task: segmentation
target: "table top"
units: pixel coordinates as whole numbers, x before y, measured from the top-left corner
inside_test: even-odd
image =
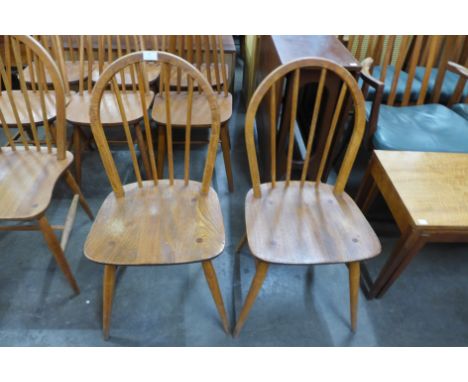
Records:
[[[360,70],[360,63],[335,36],[325,35],[296,35],[292,36],[282,35],[273,35],[272,38],[282,65],[293,60],[304,57],[316,57],[329,59],[345,67],[351,71],[356,71]]]
[[[468,229],[468,154],[419,152],[383,151],[375,150],[376,157],[392,184],[412,220],[414,226],[421,228],[443,228]]]

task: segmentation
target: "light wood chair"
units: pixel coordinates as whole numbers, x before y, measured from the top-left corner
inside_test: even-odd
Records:
[[[296,265],[338,263],[347,263],[349,270],[351,329],[356,330],[357,308],[360,273],[360,261],[373,257],[380,253],[381,247],[377,237],[356,204],[344,191],[352,167],[362,139],[365,127],[365,115],[364,98],[354,78],[346,69],[331,61],[312,58],[303,58],[291,62],[276,69],[263,80],[253,95],[247,110],[245,132],[250,171],[253,187],[247,194],[245,203],[246,237],[250,250],[256,261],[256,272],[235,328],[234,335],[239,334],[266,276],[270,264]],[[293,93],[285,180],[277,180],[276,159],[276,141],[278,118],[278,109],[270,107],[271,149],[271,183],[260,184],[260,180],[254,136],[255,117],[260,104],[265,102],[275,106],[279,85],[286,75],[292,75]],[[292,180],[292,169],[294,138],[294,123],[297,110],[301,69],[316,70],[320,73],[316,98],[314,102],[309,134],[306,147],[306,160],[299,180]],[[352,100],[354,112],[354,125],[352,135],[334,186],[321,181],[335,131],[348,93]],[[309,160],[317,150],[317,123],[322,102],[326,99],[325,81],[332,76],[338,76],[342,83],[332,120],[326,130],[325,147],[319,161],[319,169],[314,181],[306,180]]]
[[[92,78],[93,83],[97,82],[100,75],[106,67],[116,59],[133,52],[147,50],[158,50],[162,43],[157,36],[127,35],[107,35],[105,36],[96,36],[92,38],[93,50],[97,53],[96,64],[93,69]],[[116,79],[119,85],[125,84],[126,87],[135,91],[136,77],[134,71],[127,67]],[[160,71],[160,67],[158,63],[148,63],[145,67],[145,73],[149,84],[153,85],[159,77]]]
[[[97,80],[104,70],[113,59],[125,55],[127,51],[131,52],[138,40],[136,35],[133,47],[130,43],[129,36],[113,36],[79,36],[79,52],[80,74],[78,89],[77,93],[71,94],[71,100],[67,107],[67,120],[73,127],[73,149],[75,157],[75,171],[78,184],[81,179],[81,156],[83,148],[82,144],[87,141],[85,130],[90,127],[89,107],[93,88],[93,80]],[[145,168],[146,177],[150,175],[149,161],[146,152],[140,124],[146,112],[141,110],[139,98],[140,94],[138,86],[149,87],[150,79],[148,75],[147,66],[143,67],[145,83],[137,81],[135,69],[131,66],[122,71],[116,79],[117,83],[122,89],[122,102],[127,106],[127,121],[135,135]],[[105,91],[101,104],[101,120],[103,125],[109,128],[117,126],[122,126],[123,122],[121,118],[116,100],[112,91]],[[154,95],[153,91],[144,92],[148,111],[151,106]],[[92,76],[85,77],[85,67],[87,63],[89,72],[93,72]],[[155,80],[154,76],[159,76],[159,67],[157,67],[157,75],[153,70],[151,80]],[[111,143],[122,144],[122,140],[115,140]],[[95,48],[97,44],[97,57],[95,57]],[[114,55],[114,47],[116,47],[116,54]],[[94,66],[98,67],[93,71]],[[154,68],[155,64],[150,66]]]
[[[167,39],[163,39],[163,46],[166,50],[183,58],[192,63],[200,71],[215,90],[220,112],[221,124],[220,140],[229,188],[232,193],[234,188],[230,152],[230,139],[228,123],[232,115],[232,96],[229,92],[228,67],[225,60],[222,36],[201,36],[171,36]],[[173,127],[180,128],[185,125],[185,119],[188,107],[192,107],[191,122],[191,128],[207,128],[211,125],[209,110],[209,103],[195,83],[194,87],[199,90],[192,94],[190,100],[187,90],[187,76],[180,68],[171,73],[170,86],[172,90],[170,95],[172,99],[171,108],[171,123]],[[165,91],[156,96],[152,112],[152,118],[158,126],[158,171],[162,176],[166,146],[165,145],[166,108]],[[160,86],[164,85],[160,80]]]
[[[84,251],[87,259],[104,265],[103,296],[103,337],[108,338],[116,270],[116,266],[165,265],[201,262],[210,289],[225,330],[229,331],[228,319],[214,269],[211,260],[223,252],[225,240],[224,225],[219,201],[216,193],[210,186],[215,162],[220,126],[219,109],[215,95],[206,79],[190,64],[177,56],[163,52],[146,51],[129,54],[117,60],[105,69],[93,90],[91,101],[90,115],[92,132],[113,191],[105,200],[100,209],[86,241]],[[128,109],[123,100],[124,93],[117,84],[116,76],[126,68],[134,66],[140,82],[144,80],[144,65],[155,62],[162,64],[163,85],[159,89],[165,93],[166,111],[170,110],[173,99],[170,89],[170,70],[184,70],[188,77],[188,96],[191,100],[195,93],[193,83],[201,88],[209,106],[211,134],[202,182],[190,180],[190,167],[191,107],[187,109],[185,129],[184,170],[184,179],[175,179],[172,143],[172,123],[170,113],[166,115],[166,132],[169,179],[158,179],[158,175],[149,118],[145,112],[148,108],[147,97],[149,90],[139,87],[139,104],[143,117],[152,177],[151,181],[143,181],[137,160],[127,116]],[[131,156],[136,179],[135,183],[123,185],[106,138],[102,122],[102,103],[109,84],[117,101],[119,115],[122,120]]]
[[[35,37],[43,46],[55,60],[58,65],[64,84],[67,95],[72,87],[76,87],[81,77],[87,80],[89,67],[86,61],[83,66],[79,59],[78,53],[79,45],[79,36],[40,35]],[[38,76],[35,70],[34,63],[28,58],[27,64],[24,70],[25,81],[31,89],[37,86]],[[47,86],[51,86],[52,82],[50,77],[46,75],[45,82]],[[91,68],[92,71],[94,65]]]
[[[11,80],[3,60],[0,56],[0,73],[5,89],[0,89],[0,122],[8,143],[8,147],[1,147],[0,152],[0,220],[5,222],[18,221],[36,221],[36,224],[24,225],[2,225],[0,231],[29,231],[40,230],[43,234],[47,244],[57,263],[75,292],[79,294],[79,288],[66,259],[64,253],[75,217],[78,200],[89,217],[93,219],[92,213],[74,178],[68,169],[73,160],[72,154],[66,150],[65,92],[58,68],[49,54],[36,40],[28,36],[7,36],[18,72],[21,90],[11,90]],[[74,195],[64,226],[51,226],[46,218],[45,213],[51,201],[53,191],[56,183],[62,175]],[[38,76],[37,89],[27,91],[23,67],[22,56],[29,57],[34,63]],[[13,138],[12,126],[18,129],[19,144]],[[48,91],[45,80],[47,73],[52,83],[52,89]],[[63,230],[61,240],[55,235],[54,230]],[[40,138],[43,134],[46,145],[41,145]],[[55,129],[51,128],[51,117],[54,119]],[[31,138],[26,133],[27,128],[30,132]]]

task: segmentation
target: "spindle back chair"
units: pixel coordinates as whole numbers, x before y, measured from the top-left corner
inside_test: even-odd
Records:
[[[363,61],[361,76],[364,81],[363,91],[365,95],[371,86],[376,95],[373,101],[366,105],[368,118],[368,133],[367,144],[369,148],[373,146],[379,149],[400,149],[400,150],[465,152],[466,148],[459,145],[453,146],[455,130],[462,132],[463,128],[455,116],[454,124],[460,128],[450,128],[451,113],[449,109],[438,103],[442,102],[450,106],[463,95],[468,97],[468,88],[459,81],[458,75],[449,70],[449,59],[458,56],[454,50],[461,45],[464,36],[417,36],[411,42],[409,36],[403,36],[401,50],[409,50],[407,57],[399,56],[395,67],[395,71],[388,97],[384,103],[382,95],[385,91],[386,84],[372,76],[372,59],[367,59]],[[396,92],[399,73],[403,73],[403,61],[407,62],[405,69],[408,76],[401,102],[397,102]],[[412,80],[419,81],[420,86],[416,97],[411,96]],[[431,122],[428,118],[427,113],[440,117],[441,124],[435,123],[436,119]],[[411,43],[412,49],[407,48]],[[406,127],[404,135],[402,129]]]
[[[365,127],[365,112],[364,99],[356,81],[346,69],[331,61],[313,58],[302,58],[279,67],[264,79],[251,98],[246,114],[245,135],[252,185],[246,197],[246,236],[250,250],[257,262],[257,269],[244,305],[236,325],[235,336],[239,333],[265,278],[269,264],[304,264],[347,263],[349,267],[350,287],[351,327],[355,331],[357,316],[357,301],[359,286],[359,262],[380,253],[380,244],[377,237],[357,206],[344,190],[361,142]],[[315,103],[310,106],[313,110],[306,146],[306,154],[300,180],[292,180],[292,170],[294,135],[294,122],[297,111],[300,76],[303,69],[320,73]],[[289,139],[285,180],[278,180],[275,163],[277,126],[280,114],[276,108],[277,87],[287,75],[292,75],[293,89],[290,114]],[[322,175],[327,161],[336,127],[344,109],[346,96],[351,97],[354,120],[351,138],[334,185],[322,183]],[[254,134],[255,117],[262,101],[270,102],[271,156],[271,182],[261,184],[258,165]],[[309,161],[317,147],[319,132],[317,128],[320,117],[321,103],[331,101],[324,95],[325,81],[334,76],[338,76],[342,83],[329,128],[325,130],[327,138],[319,144],[324,145],[321,155],[313,158],[319,162],[317,174],[313,181],[307,180]]]
[[[91,40],[86,42],[88,51],[87,56],[91,56],[90,50],[94,51],[92,58],[96,64],[93,74],[92,81],[95,83],[105,68],[116,59],[133,52],[147,50],[158,50],[160,43],[157,36],[127,35],[108,35],[104,36],[93,36]],[[134,68],[128,66],[116,79],[118,84],[121,85],[125,84],[126,87],[135,91],[138,80]],[[155,83],[159,76],[160,68],[158,63],[149,63],[144,66],[144,73],[150,85]]]
[[[0,56],[0,68],[2,81],[0,81],[0,109],[3,115],[4,121],[10,128],[17,128],[17,132],[11,136],[12,141],[18,138],[27,148],[28,142],[34,145],[40,143],[37,137],[38,127],[43,124],[48,147],[52,145],[51,126],[56,115],[55,92],[47,87],[46,78],[51,76],[45,68],[42,61],[36,63],[37,54],[33,54],[32,49],[12,36],[4,36],[4,51]],[[26,80],[27,74],[33,73],[37,71],[38,82],[30,90]],[[19,89],[14,89],[13,77],[18,77]]]
[[[34,38],[39,41],[42,45],[54,59],[58,66],[63,80],[66,94],[69,95],[70,89],[76,87],[81,76],[88,77],[87,65],[83,66],[85,71],[81,73],[81,65],[76,49],[79,43],[79,36],[42,35],[38,35]],[[25,80],[30,88],[34,89],[37,85],[38,76],[34,69],[35,67],[34,63],[29,59],[25,68]],[[50,77],[46,76],[45,83],[50,87],[52,84]]]
[[[0,230],[26,231],[41,230],[49,248],[74,291],[78,293],[79,289],[64,254],[74,219],[78,200],[92,220],[93,216],[77,184],[68,169],[74,157],[66,149],[65,92],[58,68],[50,55],[34,38],[27,36],[7,36],[6,39],[11,48],[12,55],[7,63],[0,56],[0,73],[5,89],[0,89],[0,123],[9,146],[0,148],[0,173],[2,177],[0,184],[0,221],[38,221],[35,225],[2,225]],[[44,214],[49,205],[56,182],[62,175],[75,195],[71,204],[64,226],[51,226]],[[31,90],[27,89],[23,67],[23,57],[27,57],[28,61],[34,65],[38,77],[37,86]],[[7,74],[13,63],[17,68],[20,85],[20,90],[12,90],[11,79]],[[13,138],[12,126],[17,127],[19,138],[17,143]],[[52,229],[64,230],[60,242]],[[52,80],[52,87],[49,91],[45,81],[46,75]],[[53,115],[55,130],[50,124]],[[45,146],[41,140],[42,133],[45,138]],[[39,129],[39,124],[43,124],[43,133]]]
[[[195,36],[187,35],[185,36],[161,36],[160,46],[165,50],[189,61],[201,72],[216,92],[216,96],[219,107],[221,124],[220,139],[226,171],[229,189],[232,192],[234,188],[230,155],[230,138],[228,124],[232,114],[232,96],[229,92],[228,69],[225,59],[222,36]],[[170,82],[171,96],[173,100],[171,111],[171,124],[175,127],[184,127],[186,123],[186,116],[189,106],[193,110],[190,123],[192,128],[205,128],[210,127],[209,106],[198,83],[194,82],[191,86],[198,91],[189,96],[187,75],[178,67],[171,74]],[[165,92],[160,92],[161,97],[157,96],[153,107],[152,116],[158,127],[158,153],[159,173],[162,174],[163,170],[165,151],[166,111]],[[164,88],[163,76],[159,77],[159,87]]]
[[[161,36],[160,46],[167,52],[178,55],[194,65],[199,70],[218,93],[223,92],[226,97],[229,91],[229,67],[226,61],[222,36],[220,35],[175,35],[173,36]],[[171,80],[171,87],[182,88],[187,88],[186,77],[179,69],[173,73]]]
[[[81,179],[81,163],[82,143],[89,141],[85,130],[90,127],[89,111],[91,96],[95,83],[110,62],[136,50],[140,50],[140,46],[144,45],[143,36],[87,36],[79,36],[79,48],[80,76],[76,95],[72,94],[70,103],[67,107],[67,119],[73,126],[73,145],[75,157],[75,170],[78,183]],[[127,105],[127,122],[135,133],[139,148],[142,154],[144,165],[149,164],[146,156],[145,143],[142,138],[140,123],[146,113],[141,111],[139,100],[140,94],[140,87],[144,89],[148,111],[151,106],[154,92],[149,90],[151,82],[159,76],[159,65],[150,63],[142,65],[143,77],[139,80],[135,67],[131,65],[122,70],[116,78],[117,84],[121,89],[122,101]],[[107,127],[122,126],[123,122],[120,118],[119,107],[112,91],[106,91],[103,96],[101,122]],[[115,140],[111,143],[120,144],[126,144],[125,140]],[[85,66],[87,66],[87,72],[93,72],[92,76],[85,77]],[[146,167],[146,176],[150,175],[150,168]]]
[[[108,335],[116,266],[178,264],[183,263],[202,262],[205,275],[226,331],[228,331],[228,323],[221,294],[211,260],[223,251],[225,238],[220,204],[216,193],[210,186],[215,163],[220,126],[219,110],[215,94],[210,85],[200,72],[185,60],[166,52],[144,51],[129,54],[115,61],[105,69],[94,88],[91,101],[90,114],[92,132],[113,191],[106,199],[101,207],[85,244],[85,255],[91,260],[104,265],[103,331],[106,339]],[[144,130],[147,143],[152,180],[144,181],[141,174],[127,120],[127,112],[123,99],[124,88],[118,86],[116,76],[127,67],[134,66],[139,79],[143,78],[143,65],[156,62],[162,65],[162,84],[157,97],[164,93],[169,179],[159,179],[154,151],[150,122],[145,111],[148,107],[144,89],[140,87],[140,107],[143,114]],[[179,69],[187,74],[188,99],[195,95],[194,83],[198,84],[209,106],[211,134],[201,183],[190,179],[190,147],[192,106],[187,109],[185,130],[184,171],[183,179],[177,179],[174,170],[174,158],[172,144],[172,131],[171,110],[173,99],[170,89],[171,72]],[[102,122],[102,104],[105,90],[110,85],[118,106],[128,144],[136,183],[123,184],[108,144]]]
[[[371,57],[373,61],[370,74],[384,84],[382,99],[382,104],[406,106],[411,104],[434,103],[447,103],[449,97],[447,93],[451,94],[455,85],[451,75],[447,71],[447,65],[449,61],[460,62],[463,43],[466,36],[425,36],[421,35],[413,36],[406,35],[400,36],[391,35],[389,36],[370,36],[368,47],[363,56],[364,49],[359,50],[364,36],[357,36],[353,39],[350,38],[350,45],[355,54],[361,58]],[[369,95],[374,95],[372,89]]]

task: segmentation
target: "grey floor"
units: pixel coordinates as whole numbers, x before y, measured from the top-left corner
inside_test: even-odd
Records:
[[[11,346],[304,346],[463,346],[468,344],[468,266],[467,245],[429,245],[420,253],[402,276],[382,299],[367,301],[361,292],[360,298],[358,331],[354,334],[350,331],[347,269],[344,265],[308,266],[272,266],[262,289],[239,338],[234,339],[223,331],[200,265],[126,268],[119,271],[111,323],[111,338],[106,342],[101,337],[101,291],[102,267],[87,260],[83,254],[83,246],[91,225],[83,211],[79,209],[66,254],[81,289],[81,295],[74,295],[50,254],[40,233],[22,232],[0,233],[1,258],[0,273],[0,345]],[[250,183],[243,133],[244,107],[238,91],[241,87],[241,70],[236,75],[235,111],[231,122],[232,154],[235,182],[235,193],[228,193],[221,151],[218,156],[213,182],[222,204],[227,242],[224,252],[214,262],[230,319],[233,324],[247,292],[254,270],[254,263],[245,247],[239,256],[234,254],[234,249],[244,230],[244,198]],[[84,154],[82,189],[95,212],[111,189],[96,150]],[[374,278],[399,235],[392,221],[382,224],[382,215],[387,222],[390,216],[381,208],[376,221],[372,221],[382,241],[383,254],[366,264]],[[59,224],[63,222],[72,194],[60,180],[47,215],[52,223]],[[133,181],[127,152],[116,150],[115,154],[122,177],[128,182]],[[200,179],[204,147],[199,147],[194,154],[195,162],[194,177]],[[363,167],[358,165],[354,176],[356,180]]]

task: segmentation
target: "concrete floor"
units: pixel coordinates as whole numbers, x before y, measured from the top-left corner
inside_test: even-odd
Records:
[[[465,245],[428,245],[417,257],[382,300],[367,301],[360,293],[358,332],[353,335],[349,326],[348,277],[345,265],[307,266],[272,266],[240,337],[235,339],[223,332],[216,310],[199,264],[158,267],[138,267],[121,269],[118,274],[109,341],[103,341],[101,331],[101,291],[102,267],[87,260],[83,254],[83,246],[91,225],[83,211],[79,209],[66,254],[81,289],[81,295],[75,296],[51,256],[40,233],[22,232],[0,233],[0,243],[2,250],[0,272],[0,345],[9,346],[361,346],[466,346],[468,341],[468,258]],[[234,194],[228,193],[221,151],[218,156],[213,182],[222,204],[227,242],[224,253],[214,261],[225,302],[232,324],[244,300],[254,272],[254,263],[246,248],[236,257],[234,249],[244,230],[244,197],[250,186],[250,181],[243,134],[244,110],[240,95],[235,93],[235,111],[231,121],[232,157],[236,189]],[[82,189],[95,213],[110,189],[97,151],[84,154]],[[391,223],[375,225],[383,246],[383,254],[366,264],[374,278],[398,236],[395,226]],[[47,215],[52,223],[59,224],[63,222],[72,194],[60,180]],[[133,181],[127,151],[115,151],[121,175],[127,183]],[[194,179],[201,179],[202,160],[195,162]],[[241,89],[241,70],[237,71],[235,90]],[[194,157],[203,158],[204,146],[195,150]],[[177,173],[181,174],[179,149]]]

